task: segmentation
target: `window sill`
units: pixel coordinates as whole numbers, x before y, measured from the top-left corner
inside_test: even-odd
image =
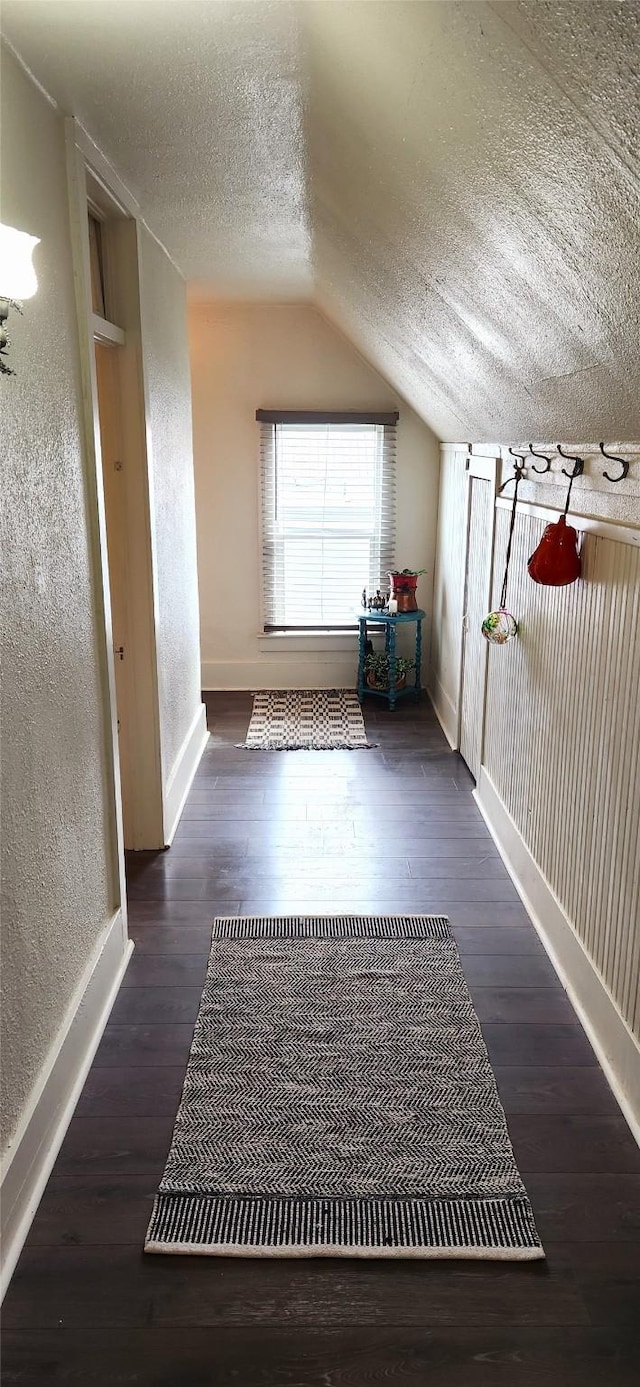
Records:
[[[258,649],[273,653],[280,650],[284,652],[312,650],[317,652],[322,651],[342,651],[351,653],[358,650],[358,632],[356,627],[351,631],[309,631],[297,633],[291,632],[261,632],[257,634]]]

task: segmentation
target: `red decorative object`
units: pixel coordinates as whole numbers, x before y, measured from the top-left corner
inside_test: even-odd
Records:
[[[581,571],[581,560],[577,549],[578,539],[577,531],[567,523],[564,514],[557,522],[547,525],[540,542],[528,561],[528,572],[533,581],[546,586],[562,586],[571,584],[579,578]]]

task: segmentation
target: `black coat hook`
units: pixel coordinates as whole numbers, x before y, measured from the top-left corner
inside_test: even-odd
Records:
[[[607,471],[603,472],[604,477],[611,482],[615,483],[620,482],[626,478],[628,474],[630,463],[623,459],[605,451],[604,444],[600,441],[599,446],[602,456],[607,459],[618,462],[621,466],[623,470],[619,477],[611,477]]]
[[[563,451],[559,443],[556,445],[559,456],[574,463],[574,467],[572,473],[563,467],[562,471],[565,476],[569,477],[573,480],[583,474],[584,470],[584,460],[576,455],[570,455]]]
[[[529,443],[529,455],[540,459],[544,461],[546,465],[542,468],[538,468],[534,465],[532,466],[532,470],[537,473],[543,475],[547,473],[551,470],[551,463],[552,459],[545,455],[534,450],[531,443]]]
[[[572,487],[575,479],[583,474],[584,470],[584,460],[578,456],[564,453],[559,443],[556,445],[559,456],[574,463],[572,473],[563,467],[561,472],[570,479],[563,515],[566,517],[569,509]]]
[[[518,454],[509,446],[508,451],[515,460],[514,465],[516,473],[523,474],[525,467],[527,455]]]
[[[525,472],[526,455],[517,454],[509,447],[508,451],[514,459],[514,476],[507,477],[498,490],[498,495],[500,495],[507,485],[515,479],[516,485],[516,495],[519,482],[524,478]]]

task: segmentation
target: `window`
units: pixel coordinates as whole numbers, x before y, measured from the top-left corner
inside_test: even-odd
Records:
[[[107,318],[106,307],[104,261],[103,232],[101,221],[89,209],[88,216],[91,281],[92,305],[93,312],[104,318]]]
[[[264,631],[353,628],[364,586],[371,592],[387,583],[387,571],[393,567],[395,539],[395,444],[397,415],[337,415],[287,414],[261,410],[256,414],[261,426],[261,457]]]

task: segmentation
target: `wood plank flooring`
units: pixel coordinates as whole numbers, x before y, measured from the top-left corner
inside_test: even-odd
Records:
[[[640,1154],[471,798],[472,781],[459,757],[451,753],[428,705],[365,710],[374,751],[264,754],[237,749],[248,727],[250,695],[222,694],[208,698],[212,734],[171,851],[130,859],[130,930],[137,948],[4,1304],[3,1383],[35,1387],[51,1382],[81,1387],[356,1387],[540,1387],[636,1387],[640,1379]],[[300,911],[440,912],[449,914],[496,1074],[518,1163],[530,1193],[547,1263],[274,1261],[143,1256],[142,1246],[153,1197],[167,1153],[204,976],[213,914]]]

